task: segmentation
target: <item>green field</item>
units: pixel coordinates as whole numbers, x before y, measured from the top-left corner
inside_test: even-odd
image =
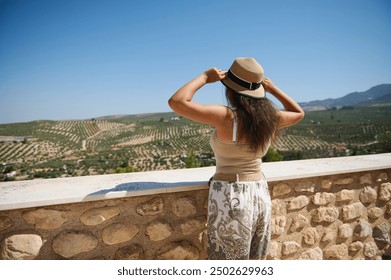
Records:
[[[213,155],[209,145],[210,126],[198,124],[186,119],[177,117],[173,112],[153,114],[103,117],[98,119],[75,121],[38,121],[26,123],[6,124],[0,125],[0,180],[46,178],[143,171],[184,168],[189,167],[214,165]],[[280,139],[273,147],[275,152],[269,154],[264,160],[287,160],[391,152],[391,106],[374,106],[372,107],[350,107],[321,111],[307,112],[305,118],[297,125],[286,129],[280,134]]]

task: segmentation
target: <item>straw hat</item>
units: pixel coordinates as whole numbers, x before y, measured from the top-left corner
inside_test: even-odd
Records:
[[[235,59],[232,65],[228,71],[226,76],[221,82],[227,87],[242,95],[248,96],[252,98],[259,99],[265,97],[265,90],[261,83],[264,75],[264,71],[261,65],[253,58],[245,58],[241,57]]]

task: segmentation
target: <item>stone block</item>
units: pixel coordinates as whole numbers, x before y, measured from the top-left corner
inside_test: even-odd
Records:
[[[272,235],[279,235],[283,234],[284,230],[285,230],[286,222],[286,217],[284,216],[274,216],[276,217],[272,217],[271,222],[271,231]]]
[[[391,215],[391,202],[388,202],[386,205],[386,209],[385,213],[389,215]]]
[[[136,207],[136,211],[139,215],[144,216],[150,216],[157,215],[163,213],[164,209],[163,199],[159,197],[156,197],[151,199],[146,202],[140,204]]]
[[[184,241],[180,243],[174,243],[168,244],[162,247],[158,252],[157,260],[195,260],[199,259],[199,251],[193,246],[189,243],[185,241]]]
[[[38,210],[27,211],[29,212],[24,212],[22,215],[24,219],[27,223],[34,224],[37,228],[50,230],[51,229],[57,229],[61,227],[67,220],[67,216],[65,211],[61,211],[48,209],[36,209]]]
[[[390,244],[390,228],[389,224],[385,223],[381,223],[383,224],[376,226],[373,230],[373,237],[375,241],[387,244]]]
[[[57,235],[53,241],[52,246],[54,252],[66,258],[70,258],[84,252],[88,252],[92,250],[96,247],[98,243],[97,238],[93,234],[89,232],[69,231],[64,231]]]
[[[367,210],[368,216],[369,218],[376,219],[383,215],[384,213],[384,212],[381,208],[377,207],[372,207],[374,208],[371,208]]]
[[[388,176],[386,172],[379,174],[376,180],[378,182],[384,182],[388,180]]]
[[[272,215],[285,215],[286,213],[286,205],[285,201],[284,201],[280,199],[273,199],[272,202]]]
[[[308,225],[309,223],[308,219],[304,216],[300,214],[296,215],[292,218],[292,223],[290,229],[291,232],[293,232]]]
[[[200,252],[202,253],[207,252],[208,244],[208,232],[206,228],[205,230],[204,230],[198,234],[198,236],[197,241],[199,245],[203,248],[204,252]]]
[[[139,226],[131,223],[125,222],[123,223],[115,223],[110,225],[106,227],[102,230],[102,239],[105,244],[111,245],[126,242],[132,239],[136,236],[139,231]]]
[[[208,246],[208,233],[206,229],[205,230],[199,233],[198,235],[198,239],[200,246],[201,244],[203,248],[206,253]]]
[[[353,231],[350,225],[348,224],[342,224],[344,225],[340,225],[338,229],[338,237],[344,239],[351,237],[353,235]]]
[[[172,212],[173,212],[175,216],[183,218],[184,217],[188,217],[197,213],[196,202],[195,204],[195,199],[191,197],[184,197],[176,200],[172,203]]]
[[[354,179],[349,177],[350,178],[345,178],[339,179],[334,182],[334,184],[339,185],[349,185],[353,183],[354,181]]]
[[[355,196],[355,191],[353,190],[349,190],[345,189],[343,190],[342,190],[336,194],[336,201],[340,202],[345,201],[351,201]]]
[[[386,248],[385,251],[383,255],[383,256],[389,258],[387,259],[391,259],[391,246],[389,246],[387,250]]]
[[[297,242],[291,241],[285,241],[287,242],[283,242],[282,249],[282,253],[283,255],[287,255],[295,253],[299,250],[301,246]]]
[[[377,193],[375,189],[369,186],[367,186],[361,191],[360,195],[360,199],[362,203],[372,203],[376,201],[377,199]]]
[[[391,198],[391,183],[387,182],[388,183],[383,183],[380,185],[379,192],[379,200],[385,201],[389,201]]]
[[[167,238],[172,235],[173,230],[169,223],[160,221],[154,221],[147,226],[146,231],[146,235],[150,237],[148,238],[153,241],[159,241]]]
[[[304,230],[302,234],[304,243],[309,245],[313,245],[318,242],[319,238],[319,236],[318,232],[316,228],[308,228]]]
[[[14,224],[14,223],[11,218],[10,218],[6,216],[0,216],[0,231],[2,231],[7,229],[13,226]]]
[[[117,260],[141,260],[145,259],[144,251],[142,247],[136,244],[131,244],[133,245],[126,246],[118,249],[115,254],[114,259]]]
[[[191,219],[181,224],[181,229],[183,234],[186,235],[190,235],[194,233],[195,232],[197,232],[201,231],[206,228],[206,222],[207,222],[205,218],[199,218],[197,219]]]
[[[335,207],[321,207],[317,208],[312,218],[312,220],[319,223],[322,222],[327,222],[331,223],[337,220],[339,213],[338,209]]]
[[[371,185],[372,183],[372,177],[370,173],[366,174],[365,174],[361,176],[360,175],[359,181],[361,185],[366,184]]]
[[[363,249],[364,246],[362,242],[360,241],[356,241],[352,243],[351,243],[348,248],[350,250],[348,251],[357,252]]]
[[[345,221],[353,219],[360,217],[364,215],[366,211],[366,209],[362,203],[358,202],[349,205],[342,208],[342,216],[344,221]]]
[[[321,241],[323,242],[327,242],[332,241],[336,239],[337,234],[335,230],[330,228],[325,228]]]
[[[321,181],[321,185],[322,189],[328,190],[330,189],[332,185],[332,181],[327,179],[325,179]]]
[[[302,195],[300,195],[290,200],[288,204],[288,209],[291,210],[295,210],[303,208],[309,204],[309,200],[308,196]]]
[[[280,256],[280,249],[281,251],[279,244],[279,242],[275,241],[271,241],[270,244],[269,252],[268,256],[273,259],[278,259]]]
[[[80,220],[84,225],[91,226],[95,226],[100,224],[120,214],[120,210],[117,206],[113,206],[111,207],[103,207],[90,209],[86,211],[80,216]]]
[[[300,255],[298,259],[301,260],[323,260],[323,252],[319,247],[315,247],[315,248],[310,249],[304,252]]]
[[[365,256],[369,258],[373,258],[379,254],[379,250],[377,246],[374,242],[366,242],[368,243],[364,243],[364,245],[363,252]]]
[[[342,243],[343,244],[333,245],[323,250],[324,256],[325,259],[338,260],[342,260],[347,258],[348,252],[348,248],[346,244]]]
[[[315,183],[309,180],[307,182],[307,180],[305,181],[301,181],[296,185],[294,185],[294,188],[295,192],[309,192],[313,193],[315,189],[316,185]]]
[[[371,225],[367,222],[364,220],[362,219],[358,221],[358,222],[354,228],[354,235],[361,238],[364,238],[372,235],[373,230]]]
[[[0,244],[0,259],[5,260],[30,260],[35,259],[38,255],[40,251],[43,244],[43,241],[40,235],[34,234],[15,234],[10,236],[3,239]]]
[[[335,199],[335,195],[333,193],[321,192],[317,192],[312,198],[312,202],[316,205],[326,205],[330,203]]]
[[[273,188],[272,193],[273,197],[280,196],[282,196],[291,192],[291,187],[288,185],[284,183],[279,183],[273,186]]]

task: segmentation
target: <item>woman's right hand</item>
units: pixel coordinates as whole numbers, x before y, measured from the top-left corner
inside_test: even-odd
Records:
[[[227,73],[227,71],[221,70],[216,68],[212,68],[202,73],[204,74],[206,79],[206,83],[213,83],[221,80],[225,78]]]

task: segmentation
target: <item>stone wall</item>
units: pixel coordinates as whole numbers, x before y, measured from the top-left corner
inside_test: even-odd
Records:
[[[140,196],[67,204],[0,211],[0,259],[207,259],[206,238],[207,187],[201,190]],[[273,205],[272,234],[271,250],[268,259],[377,259],[390,254],[391,194],[391,169],[269,182]]]
[[[55,205],[48,207],[6,211],[0,212],[0,227],[1,253],[0,258],[5,259],[171,259],[175,258],[186,259],[207,259],[203,238],[206,220],[207,194],[205,190],[198,191],[133,197],[129,198],[71,204]]]
[[[270,259],[379,259],[385,255],[390,255],[391,191],[390,169],[372,172],[353,173],[282,182],[273,182],[271,190],[273,205],[272,232],[273,236],[271,244]]]

